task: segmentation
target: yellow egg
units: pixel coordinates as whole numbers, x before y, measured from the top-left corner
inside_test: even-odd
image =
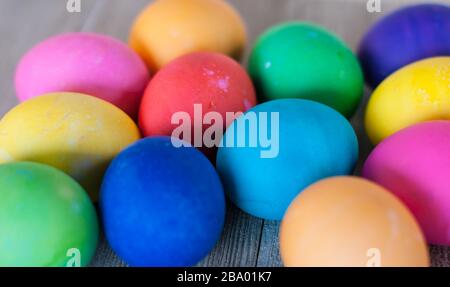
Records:
[[[280,230],[280,247],[281,255],[284,265],[301,267],[306,266],[353,266],[357,267],[372,266],[429,266],[429,258],[427,246],[423,235],[416,221],[408,209],[392,194],[380,186],[364,179],[355,177],[334,177],[317,182],[301,192],[289,207],[283,219]]]
[[[237,59],[241,56],[245,46],[246,38],[245,26],[240,16],[233,7],[222,0],[157,0],[148,6],[138,17],[133,25],[130,36],[130,44],[145,61],[152,70],[157,70],[175,58],[191,52],[203,51],[223,53]]]
[[[450,57],[435,57],[416,62],[405,67],[399,70],[382,82],[374,92],[370,99],[367,107],[365,121],[366,131],[372,143],[377,144],[385,138],[402,129],[420,122],[439,119],[450,120]]]
[[[122,111],[111,104],[97,98],[82,94],[72,93],[54,93],[40,96],[21,103],[6,114],[0,122],[0,163],[12,161],[32,161],[47,164],[60,169],[75,178],[89,193],[92,199],[96,200],[104,171],[109,163],[120,151],[140,137],[138,129],[134,122]]]

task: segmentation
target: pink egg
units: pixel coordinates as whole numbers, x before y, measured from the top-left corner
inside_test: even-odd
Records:
[[[15,80],[17,96],[20,101],[51,92],[75,92],[88,94],[105,100],[119,107],[132,117],[136,118],[140,101],[146,86],[151,77],[144,63],[135,52],[123,43],[108,36],[90,33],[69,33],[49,38],[31,49],[21,60],[17,68]]]
[[[398,196],[409,208],[416,217],[425,233],[429,243],[441,245],[450,245],[450,121],[433,121],[415,125],[402,130],[387,138],[376,147],[365,163],[363,170],[363,176],[380,184]]]

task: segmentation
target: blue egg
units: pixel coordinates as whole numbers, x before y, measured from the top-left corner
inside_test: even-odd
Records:
[[[352,173],[358,157],[358,141],[353,129],[349,122],[336,111],[322,104],[308,100],[294,99],[285,99],[267,102],[256,106],[234,121],[227,130],[222,140],[217,157],[217,168],[227,193],[231,200],[240,208],[251,215],[270,220],[281,220],[285,211],[290,203],[304,188],[321,179],[332,176],[347,175]]]
[[[450,6],[439,4],[428,3],[403,7],[382,18],[367,32],[362,41],[359,50],[359,57],[368,83],[373,89],[377,86],[389,75],[406,65],[422,59],[439,56],[450,56]]]
[[[220,237],[224,225],[225,209],[224,191],[218,175],[208,159],[199,151],[192,147],[174,147],[170,137],[153,137],[140,140],[123,151],[112,162],[105,175],[100,194],[100,206],[106,237],[113,250],[126,262],[132,266],[192,266],[208,254]]]

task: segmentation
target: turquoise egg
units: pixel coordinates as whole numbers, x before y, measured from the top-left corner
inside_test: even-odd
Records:
[[[316,102],[300,99],[284,99],[267,102],[256,106],[234,121],[227,130],[222,140],[217,157],[217,168],[223,182],[227,194],[232,201],[245,212],[258,217],[271,220],[281,220],[285,211],[290,203],[304,188],[317,181],[327,177],[351,174],[358,159],[358,141],[352,126],[344,117],[332,108]]]

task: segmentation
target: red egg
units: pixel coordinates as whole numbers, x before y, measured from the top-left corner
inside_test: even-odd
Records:
[[[238,112],[245,112],[256,104],[256,97],[254,88],[250,78],[240,64],[227,56],[221,54],[201,52],[189,54],[176,59],[161,69],[150,82],[144,94],[139,113],[139,124],[144,136],[165,135],[178,137],[201,149],[210,158],[214,156],[216,148],[209,143],[204,142],[203,133],[218,121],[223,130],[230,124],[233,119],[231,115]],[[214,136],[219,140],[223,136],[220,132]],[[179,128],[186,130],[180,137]]]

